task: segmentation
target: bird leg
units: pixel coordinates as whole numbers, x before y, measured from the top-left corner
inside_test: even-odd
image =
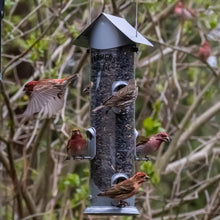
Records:
[[[82,157],[79,159],[84,160],[84,156],[81,155],[80,157]]]

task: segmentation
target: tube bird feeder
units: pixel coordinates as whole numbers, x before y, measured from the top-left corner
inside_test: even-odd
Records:
[[[90,206],[86,208],[84,214],[105,215],[133,215],[140,214],[134,204],[134,197],[127,199],[129,206],[121,208],[117,207],[117,202],[109,198],[96,196],[101,192],[109,188],[113,185],[129,178],[134,175],[135,147],[136,142],[135,117],[135,102],[126,112],[115,111],[114,108],[109,110],[105,107],[95,112],[91,111],[99,106],[110,96],[128,84],[128,81],[135,78],[134,67],[134,54],[137,50],[136,43],[141,43],[150,46],[154,46],[146,39],[131,26],[125,19],[104,13],[102,13],[74,40],[73,44],[90,49],[91,67],[91,86],[90,91],[91,101],[90,105],[91,125],[96,132],[96,155],[91,161],[90,191],[91,199]],[[127,154],[133,149],[134,154]]]

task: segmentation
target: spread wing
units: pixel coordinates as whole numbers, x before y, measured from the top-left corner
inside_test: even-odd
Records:
[[[147,138],[143,136],[138,136],[136,140],[136,146],[138,146],[144,144],[149,141],[149,138]]]
[[[65,91],[63,86],[58,84],[50,85],[52,84],[46,84],[42,85],[39,85],[35,87],[30,97],[30,99],[26,109],[23,115],[26,117],[29,117],[35,113],[38,113],[42,111],[43,114],[42,117],[50,117],[55,114],[60,110],[62,109],[64,102],[64,93]]]

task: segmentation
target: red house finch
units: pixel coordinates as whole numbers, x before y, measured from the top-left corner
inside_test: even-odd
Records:
[[[211,49],[209,43],[207,41],[203,41],[200,46],[199,51],[199,57],[204,63],[210,55],[211,53]]]
[[[87,145],[87,141],[85,140],[81,134],[79,129],[73,129],[72,131],[72,135],[70,139],[67,144],[67,156],[65,160],[70,160],[71,157],[81,156],[85,153]]]
[[[131,197],[137,192],[139,188],[142,183],[149,179],[149,177],[144,174],[145,173],[139,172],[132,177],[119,183],[104,191],[98,194],[98,196],[105,196],[110,198],[115,199],[120,201],[118,207],[121,207],[125,205],[128,205],[128,203],[122,200],[125,200]]]
[[[171,139],[170,138],[165,132],[160,132],[148,138],[138,136],[137,140],[136,149],[137,155],[144,155],[146,157],[152,154],[158,150],[162,142],[170,142]]]
[[[119,109],[123,111],[128,107],[136,100],[138,93],[138,88],[136,85],[135,79],[130,79],[127,86],[126,86],[122,88],[110,97],[103,102],[103,104],[93,109],[93,112],[95,112],[100,109],[106,106],[111,108],[114,107]]]
[[[183,5],[183,4],[180,0],[175,6],[175,7],[174,11],[176,15],[184,20],[191,19],[197,16],[196,12],[190,9]]]
[[[23,90],[30,98],[29,102],[25,111],[23,114],[24,117],[29,117],[35,113],[39,113],[40,111],[44,112],[42,117],[50,117],[55,114],[60,110],[62,109],[64,102],[64,97],[65,91],[68,85],[72,82],[76,80],[78,76],[77,74],[61,79],[44,79],[37,81],[33,81],[29,82],[25,85]]]

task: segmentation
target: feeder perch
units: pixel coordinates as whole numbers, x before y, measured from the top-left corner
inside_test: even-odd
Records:
[[[136,29],[131,26],[125,19],[103,13],[101,13],[73,42],[75,45],[88,48],[90,52],[91,66],[91,84],[90,95],[91,99],[90,106],[91,126],[96,130],[96,155],[91,161],[90,192],[90,206],[85,209],[84,214],[105,215],[135,215],[140,214],[134,204],[134,196],[128,199],[129,206],[120,208],[115,205],[118,202],[106,197],[100,197],[96,195],[109,188],[113,185],[129,178],[134,175],[134,163],[136,156],[135,149],[137,133],[135,127],[135,102],[130,106],[128,111],[121,113],[115,112],[113,108],[109,110],[105,107],[95,112],[91,111],[99,106],[110,96],[128,84],[128,81],[135,78],[134,67],[134,54],[137,50],[136,43],[141,43],[150,46],[154,46],[139,33],[136,34]],[[128,154],[129,151],[133,153]]]

